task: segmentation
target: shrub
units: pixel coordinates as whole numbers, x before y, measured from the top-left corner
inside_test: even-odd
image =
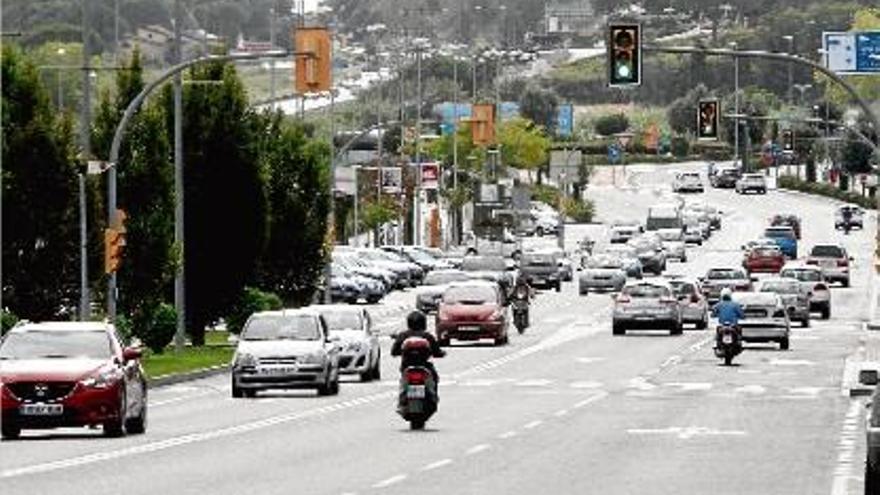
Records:
[[[119,314],[116,319],[115,326],[118,334],[124,344],[129,344],[134,334],[134,325],[131,319],[127,316],[123,314]]]
[[[13,313],[3,308],[0,312],[0,335],[4,335],[9,330],[19,321],[18,317]]]
[[[265,292],[255,288],[246,287],[233,310],[227,317],[227,330],[231,333],[236,334],[240,334],[246,321],[253,313],[263,311],[277,310],[282,309],[283,303],[279,296],[270,292]]]
[[[139,329],[137,336],[151,351],[157,354],[161,354],[174,338],[176,331],[177,314],[175,309],[172,305],[165,303],[159,303],[153,310],[146,326]]]
[[[626,131],[629,127],[629,121],[625,114],[619,113],[621,114],[612,114],[599,117],[595,122],[594,127],[597,134],[604,136],[609,136]]]
[[[581,200],[573,198],[567,198],[564,203],[565,215],[578,223],[587,223],[592,222],[594,211],[594,205],[592,201],[586,200]]]
[[[680,136],[674,136],[671,141],[671,151],[674,156],[679,157],[684,157],[688,155],[690,151],[690,145],[686,137]]]
[[[813,183],[802,180],[792,176],[781,176],[778,181],[778,188],[794,190],[816,195],[824,196],[846,202],[856,204],[866,209],[876,209],[876,203],[871,199],[856,193],[842,190],[829,183]]]

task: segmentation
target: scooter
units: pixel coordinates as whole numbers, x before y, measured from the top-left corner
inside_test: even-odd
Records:
[[[436,381],[429,367],[414,365],[405,368],[401,374],[398,407],[397,411],[403,419],[409,422],[411,430],[422,430],[430,417],[436,412],[439,400]],[[430,356],[431,351],[430,344],[426,339],[413,337],[405,340],[402,345],[402,350],[404,354],[412,352]]]
[[[519,334],[523,334],[529,326],[529,305],[528,300],[520,298],[513,300],[513,310],[514,324]]]
[[[716,330],[716,345],[714,350],[716,357],[723,358],[725,366],[731,366],[733,358],[742,352],[742,339],[739,330],[734,326],[726,324],[720,324]]]

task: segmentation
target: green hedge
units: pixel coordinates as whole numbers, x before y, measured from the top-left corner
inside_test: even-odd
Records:
[[[779,178],[777,186],[783,189],[789,189],[811,194],[823,196],[858,205],[867,209],[876,209],[876,201],[856,193],[842,190],[832,184],[815,182],[809,182],[790,176],[783,176]]]
[[[583,200],[576,198],[566,197],[563,203],[564,214],[578,223],[588,223],[592,222],[594,211],[595,210],[593,202],[589,200]],[[556,187],[545,185],[532,185],[531,196],[533,200],[540,201],[556,208],[560,200],[560,191]]]

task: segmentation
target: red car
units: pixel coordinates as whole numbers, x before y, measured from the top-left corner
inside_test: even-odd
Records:
[[[145,433],[147,413],[147,384],[140,362],[141,350],[122,347],[114,326],[98,322],[45,322],[20,324],[9,331],[0,342],[0,410],[2,414],[2,438],[16,439],[23,429],[43,429],[63,427],[102,426],[105,436],[121,436],[127,433]]]
[[[778,247],[768,246],[758,246],[749,250],[744,259],[743,266],[748,273],[779,273],[785,263],[785,258],[782,252]]]
[[[503,295],[497,283],[478,281],[469,281],[451,284],[445,291],[439,305],[436,321],[436,336],[441,345],[449,345],[451,339],[473,341],[483,339],[493,339],[496,345],[502,345],[508,343],[508,333],[509,321]]]

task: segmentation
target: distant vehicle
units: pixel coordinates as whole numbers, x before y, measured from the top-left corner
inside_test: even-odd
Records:
[[[441,345],[449,346],[451,339],[471,341],[483,339],[492,339],[496,345],[505,345],[508,341],[509,318],[506,303],[506,298],[495,284],[481,281],[451,283],[443,295],[436,319],[436,336]]]
[[[683,225],[682,210],[678,204],[663,204],[655,205],[649,208],[645,229],[648,231],[655,231],[661,229],[682,229]]]
[[[734,188],[741,174],[739,168],[735,167],[720,167],[710,178],[710,185],[715,188]]]
[[[793,229],[788,226],[772,226],[765,229],[763,237],[771,239],[780,247],[784,255],[792,259],[796,259],[798,256],[798,244],[796,236]]]
[[[810,294],[809,289],[804,288],[798,281],[788,278],[771,278],[762,280],[757,288],[757,292],[770,292],[778,294],[781,298],[782,302],[786,309],[790,320],[799,321],[803,327],[810,327],[810,313],[809,300]]]
[[[735,191],[740,194],[745,194],[749,192],[756,192],[759,194],[766,194],[767,188],[766,180],[763,174],[749,173],[750,174],[745,174],[735,182]]]
[[[611,227],[609,242],[613,244],[620,243],[625,243],[637,236],[643,231],[640,226],[634,225],[616,225]]]
[[[851,258],[843,246],[832,244],[818,244],[813,246],[806,261],[807,264],[817,266],[822,269],[825,279],[830,282],[837,281],[841,283],[844,287],[850,287],[850,266]]]
[[[315,309],[297,309],[255,313],[249,318],[244,327],[232,361],[232,398],[255,397],[258,391],[269,389],[316,389],[319,395],[336,395],[339,390],[339,336],[331,336],[325,319]]]
[[[633,239],[628,242],[628,245],[635,249],[638,258],[642,265],[643,270],[652,272],[656,275],[660,275],[667,269],[667,255],[660,238],[654,235],[644,235]]]
[[[686,210],[683,215],[683,224],[685,229],[699,230],[702,240],[708,240],[712,234],[711,219],[707,213],[699,210]]]
[[[655,232],[661,240],[663,248],[667,254],[667,258],[675,259],[681,262],[687,262],[687,252],[684,237],[684,232],[680,229],[661,229]]]
[[[810,301],[810,312],[819,312],[823,320],[829,319],[831,315],[831,293],[821,268],[810,265],[795,264],[787,264],[780,272],[780,276],[784,278],[790,278],[798,280],[811,294]]]
[[[615,297],[612,318],[613,335],[624,335],[628,329],[668,329],[672,335],[680,335],[682,331],[682,316],[679,301],[670,285],[664,281],[659,280],[630,282],[623,287],[619,295]]]
[[[340,374],[357,374],[362,382],[381,379],[381,350],[378,338],[378,333],[372,328],[372,320],[367,310],[363,307],[324,305],[315,307],[323,317],[326,323],[331,337],[338,337],[341,348],[339,356],[339,364]]]
[[[785,264],[785,258],[781,250],[777,245],[771,246],[757,246],[752,248],[744,254],[743,266],[749,274],[754,273],[778,273]]]
[[[835,211],[835,229],[840,230],[844,228],[844,216],[843,212],[847,210],[851,213],[850,221],[850,227],[858,227],[859,229],[863,229],[864,210],[860,206],[848,204],[840,207]]]
[[[686,244],[691,244],[702,245],[704,239],[703,236],[703,231],[697,223],[686,223],[685,228],[683,234],[683,239]]]
[[[427,314],[436,312],[443,293],[449,283],[465,281],[473,279],[473,275],[461,270],[451,269],[447,270],[436,270],[431,272],[426,275],[423,285],[416,289],[416,305],[417,309]]]
[[[526,252],[521,256],[519,269],[520,273],[519,276],[525,278],[528,283],[533,287],[549,289],[553,287],[557,292],[561,291],[561,276],[559,268],[561,258],[556,253],[548,252]]]
[[[704,295],[699,281],[695,279],[685,278],[671,278],[669,283],[680,302],[682,314],[682,322],[688,324],[694,324],[698,330],[703,330],[708,327],[710,310],[708,302]]]
[[[759,238],[761,239],[752,240],[741,246],[741,250],[748,252],[749,251],[757,247],[773,247],[777,248],[779,247],[775,240],[768,238]]]
[[[744,342],[777,342],[782,350],[788,350],[790,343],[790,321],[785,307],[780,296],[772,292],[741,292],[733,294],[733,299],[742,305],[745,317],[738,322],[742,332]]]
[[[743,269],[739,268],[713,268],[708,270],[705,276],[700,279],[704,293],[710,304],[715,304],[720,298],[720,293],[724,288],[728,288],[734,291],[751,291],[753,287],[752,281]]]
[[[2,413],[0,424],[3,439],[19,438],[22,429],[46,429],[62,427],[102,426],[106,437],[145,433],[148,403],[146,378],[140,363],[141,350],[131,347],[124,347],[113,325],[97,322],[43,322],[39,323],[21,323],[9,330],[0,343],[0,409]]]
[[[554,235],[558,234],[560,225],[558,214],[554,213],[555,214],[541,214],[535,217],[534,221],[535,225],[534,233],[539,236],[550,235]]]
[[[620,258],[622,262],[624,270],[629,278],[641,279],[643,276],[643,267],[636,250],[632,247],[628,245],[615,244],[605,248],[601,254],[608,254],[616,256]]]
[[[586,295],[591,291],[620,291],[626,283],[627,277],[623,259],[621,257],[611,254],[597,254],[586,261],[585,266],[579,276],[579,295]]]
[[[673,191],[680,193],[695,192],[700,193],[704,192],[704,187],[702,179],[699,173],[693,172],[684,172],[676,175],[673,181]]]
[[[797,215],[789,214],[777,214],[772,217],[770,221],[770,226],[788,226],[792,228],[797,239],[800,240],[802,235],[801,230],[801,219]]]
[[[709,222],[712,230],[717,230],[721,229],[723,212],[719,210],[714,206],[709,205],[702,203],[690,203],[685,208],[685,213],[694,212],[698,212],[702,214],[700,219],[704,218]]]
[[[461,270],[475,275],[479,274],[482,279],[496,281],[507,295],[513,287],[515,280],[515,276],[514,272],[510,270],[506,258],[499,256],[483,256],[476,255],[465,257],[462,261]]]

